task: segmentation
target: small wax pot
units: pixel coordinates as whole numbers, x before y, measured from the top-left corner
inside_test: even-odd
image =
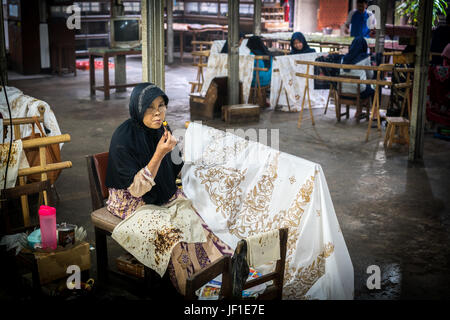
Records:
[[[58,245],[60,245],[64,247],[69,244],[74,244],[75,242],[75,225],[65,223],[61,223],[58,228]]]

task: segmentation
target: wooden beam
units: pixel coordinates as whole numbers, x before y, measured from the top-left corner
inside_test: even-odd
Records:
[[[343,69],[358,70],[366,70],[381,71],[390,72],[394,69],[394,65],[390,64],[382,64],[379,66],[372,66],[352,65],[346,64],[330,63],[322,62],[310,61],[306,61],[296,60],[295,63],[298,64],[309,65],[326,67],[331,68]]]
[[[239,4],[240,0],[228,0],[228,24],[229,28],[228,33],[228,102],[229,105],[239,104]]]
[[[419,1],[419,12],[417,34],[417,40],[414,78],[410,132],[410,138],[408,160],[411,161],[423,160],[424,130],[427,81],[429,60],[433,13],[433,1]]]
[[[301,73],[296,73],[296,76],[303,77],[309,79],[323,80],[327,81],[338,82],[346,83],[365,84],[388,86],[392,86],[392,82],[388,81],[376,80],[365,80],[346,78],[340,77],[320,76]]]

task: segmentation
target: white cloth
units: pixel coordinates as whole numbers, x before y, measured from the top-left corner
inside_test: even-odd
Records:
[[[278,106],[282,106],[281,111],[289,111],[285,90],[286,90],[291,111],[300,111],[303,97],[306,78],[296,76],[295,72],[306,73],[307,65],[296,65],[295,60],[310,61],[314,61],[317,57],[326,55],[328,53],[307,53],[305,54],[300,54],[281,56],[277,56],[273,62],[273,70],[278,68],[279,72],[272,72],[270,99],[270,108],[272,109],[277,106],[277,98],[278,100]],[[314,90],[314,80],[309,78],[309,90],[312,107],[324,107],[327,98],[329,90]],[[310,65],[309,74],[314,75],[314,67]],[[308,108],[308,98],[306,94],[304,108]]]
[[[215,77],[219,77],[228,76],[228,54],[216,54],[210,55],[205,73],[204,83],[202,87],[201,95],[205,96],[211,82]],[[247,103],[250,93],[251,83],[253,78],[254,60],[255,55],[239,55],[239,78],[242,83],[243,87],[243,95],[244,103]]]
[[[11,109],[12,118],[40,116],[38,109],[41,105],[45,107],[44,118],[44,127],[51,131],[46,136],[52,136],[61,135],[61,132],[55,116],[49,105],[43,101],[23,94],[23,92],[14,87],[6,87],[9,102]],[[0,91],[0,111],[4,118],[9,118],[8,110],[4,93]],[[31,135],[32,131],[31,125],[20,125],[21,137],[14,137],[14,139],[19,139]],[[8,132],[7,139],[9,139],[11,132],[8,126]],[[60,148],[64,145],[61,142]],[[37,128],[34,129],[38,132]]]
[[[29,168],[29,164],[23,149],[22,140],[18,139],[20,140],[13,141],[10,156],[9,162],[7,179],[6,188],[11,188],[15,187],[19,169]],[[6,141],[6,143],[0,145],[1,158],[0,161],[0,189],[3,189],[4,185],[6,169],[6,164],[7,162],[10,143]]]
[[[340,74],[342,75],[355,76],[362,80],[373,79],[374,71],[372,70],[359,70],[349,69],[348,72],[345,72],[344,69],[340,69]],[[351,93],[356,94],[357,92],[357,88],[358,84],[354,83],[342,83],[342,92],[345,93]],[[364,66],[371,66],[370,59],[370,57],[368,57],[364,59],[355,64],[355,65]],[[366,84],[360,84],[360,93],[361,93],[366,90]]]
[[[191,123],[186,131],[185,140],[185,162],[182,172],[183,190],[212,232],[229,246],[234,249],[240,240],[256,234],[285,227],[289,228],[283,293],[285,299],[352,299],[354,287],[353,267],[335,212],[324,174],[320,165],[286,153],[281,152],[250,140],[246,140],[230,132],[221,131],[196,123]]]
[[[279,229],[275,230],[272,230],[268,232],[262,233],[248,237],[246,240],[247,244],[247,261],[249,266],[256,267],[279,260],[280,258],[280,246]]]
[[[142,206],[115,227],[112,234],[112,238],[144,265],[154,270],[162,277],[166,271],[170,258],[172,250],[179,242],[195,243],[206,242],[207,238],[200,219],[193,209],[190,200],[178,199],[165,206],[147,205]]]

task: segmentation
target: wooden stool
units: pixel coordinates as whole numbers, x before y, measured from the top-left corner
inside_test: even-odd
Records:
[[[386,135],[385,134],[384,146],[391,147],[392,143],[409,144],[409,120],[405,118],[401,117],[386,117],[387,124]],[[398,136],[395,135],[398,128]]]
[[[253,122],[259,122],[260,116],[260,105],[244,104],[239,104],[237,105],[226,105],[222,107],[222,118],[225,122],[230,123],[239,123],[246,122],[244,123]]]

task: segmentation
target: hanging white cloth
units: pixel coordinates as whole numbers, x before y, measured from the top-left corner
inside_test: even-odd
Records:
[[[12,118],[32,117],[35,116],[39,117],[40,115],[38,108],[41,105],[45,107],[44,118],[44,127],[50,131],[46,136],[52,136],[61,135],[61,132],[55,116],[49,105],[43,101],[26,95],[21,91],[14,87],[6,87],[6,89],[11,110]],[[5,96],[3,90],[0,94],[0,111],[4,118],[9,118],[8,110]],[[32,126],[28,124],[26,125],[20,125],[21,137],[14,137],[14,132],[13,135],[14,139],[18,139],[30,136],[32,132]],[[11,132],[8,126],[8,132],[7,139],[9,139]],[[60,148],[64,145],[61,142]]]
[[[324,174],[320,165],[274,149],[253,141],[246,140],[232,133],[218,130],[192,122],[185,133],[185,162],[182,172],[183,190],[212,232],[234,250],[238,241],[260,233],[285,227],[289,228],[283,294],[285,299],[353,299],[354,277],[352,263],[335,212]]]
[[[273,70],[278,68],[279,72],[272,72],[270,99],[270,108],[272,109],[277,106],[277,99],[278,101],[278,106],[281,106],[281,111],[289,111],[285,90],[286,90],[291,111],[300,111],[306,80],[306,78],[296,76],[295,73],[306,73],[307,66],[294,64],[296,60],[309,61],[315,61],[316,58],[328,54],[326,53],[307,53],[305,54],[301,54],[278,56],[273,60]],[[320,108],[325,106],[329,90],[314,90],[314,80],[309,78],[309,89],[312,107],[318,107]],[[309,74],[314,75],[314,67],[310,65]],[[305,108],[308,108],[307,95],[305,97]]]
[[[27,160],[26,156],[23,150],[22,140],[13,141],[10,156],[7,177],[6,189],[15,187],[19,169],[29,168],[29,164]],[[0,151],[1,155],[0,160],[0,189],[3,189],[5,180],[6,168],[9,150],[10,142],[6,142],[0,145]]]

